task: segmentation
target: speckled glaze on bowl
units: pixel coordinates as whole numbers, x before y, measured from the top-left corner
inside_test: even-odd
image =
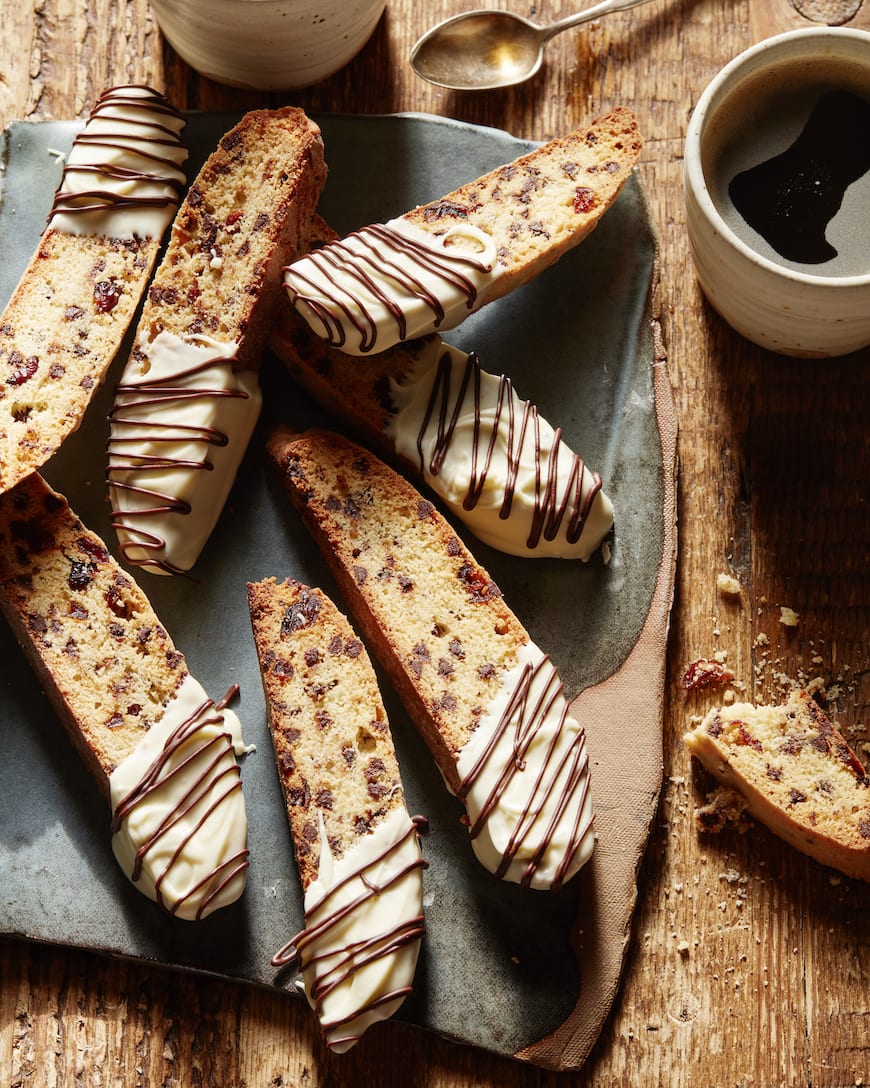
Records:
[[[757,251],[733,231],[712,195],[718,180],[710,175],[717,156],[714,143],[723,139],[721,128],[730,124],[733,133],[734,117],[722,119],[731,110],[734,96],[767,76],[798,93],[804,81],[812,79],[819,65],[844,63],[859,81],[859,89],[870,98],[870,33],[840,28],[814,28],[782,34],[762,41],[727,64],[704,91],[691,118],[685,143],[684,181],[688,234],[699,283],[710,303],[737,332],[764,348],[786,355],[823,358],[845,354],[870,344],[870,246],[866,252],[866,273],[840,276],[821,275],[796,269],[765,255],[763,243]],[[771,156],[783,149],[772,148]]]
[[[386,0],[152,0],[152,7],[162,33],[183,60],[207,78],[244,89],[281,90],[310,86],[332,75],[351,60],[367,42],[383,12]]]

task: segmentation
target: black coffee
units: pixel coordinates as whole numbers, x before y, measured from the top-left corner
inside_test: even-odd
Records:
[[[770,260],[812,275],[841,276],[870,274],[870,78],[864,68],[828,60],[809,71],[796,64],[753,76],[723,101],[708,124],[704,166],[711,197],[728,225],[747,245]]]
[[[735,176],[727,187],[731,202],[749,226],[762,236],[779,255],[798,264],[817,265],[833,260],[839,252],[826,238],[826,229],[841,207],[846,189],[870,170],[870,103],[848,91],[833,91],[823,96],[814,107],[801,133],[786,151]]]

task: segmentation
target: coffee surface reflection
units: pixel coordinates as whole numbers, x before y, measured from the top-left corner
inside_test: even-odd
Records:
[[[813,108],[803,129],[786,151],[737,174],[730,182],[728,192],[734,207],[743,219],[782,257],[797,264],[822,265],[838,256],[838,250],[827,238],[826,229],[841,208],[847,189],[870,170],[870,103],[850,91],[840,90],[824,94]]]

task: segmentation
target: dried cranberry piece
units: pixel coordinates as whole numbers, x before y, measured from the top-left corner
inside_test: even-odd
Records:
[[[500,595],[500,590],[485,574],[481,569],[469,563],[463,563],[457,574],[458,579],[462,582],[475,602],[485,602]]]
[[[72,560],[70,573],[68,579],[69,588],[75,591],[86,590],[93,580],[95,568],[92,563],[84,562],[77,560]]]
[[[7,380],[7,384],[14,387],[20,386],[32,378],[38,369],[39,361],[38,356],[31,356],[25,359],[19,352],[13,352],[10,357],[10,361],[12,364],[12,370],[10,376]]]
[[[593,190],[585,187],[576,187],[573,203],[573,209],[575,213],[580,214],[586,213],[593,209],[596,203],[596,196]]]
[[[469,209],[452,201],[442,200],[437,203],[425,209],[423,214],[426,221],[439,220],[447,216],[464,219],[468,217]]]
[[[681,686],[687,690],[694,690],[715,685],[719,685],[730,682],[734,677],[733,673],[727,669],[719,662],[707,659],[699,659],[688,666],[681,680]]]
[[[129,620],[132,616],[132,608],[129,603],[124,600],[118,589],[114,586],[110,586],[105,595],[106,604],[110,610],[119,618]]]
[[[315,594],[305,591],[300,596],[299,600],[286,609],[280,627],[281,636],[312,626],[316,622],[320,612],[321,604],[320,598]]]
[[[98,563],[104,563],[109,561],[109,555],[105,547],[101,544],[86,537],[81,537],[77,539],[76,544],[80,551],[91,557],[91,559]]]
[[[113,280],[111,281],[100,281],[95,283],[93,294],[95,308],[98,313],[107,313],[114,309],[122,293],[122,287]]]

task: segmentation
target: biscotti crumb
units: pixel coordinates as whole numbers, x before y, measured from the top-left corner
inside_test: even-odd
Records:
[[[720,787],[706,794],[706,803],[695,809],[694,818],[699,830],[713,834],[719,833],[727,826],[743,834],[751,825],[751,821],[747,817],[747,808],[746,801],[738,791],[727,787]]]
[[[681,679],[681,685],[685,690],[690,691],[730,683],[734,678],[733,673],[723,665],[726,655],[721,660],[716,656],[712,659],[699,659],[691,663],[685,670]]]
[[[739,597],[742,592],[740,582],[733,576],[726,573],[719,573],[717,576],[717,589],[722,596],[731,597]]]

